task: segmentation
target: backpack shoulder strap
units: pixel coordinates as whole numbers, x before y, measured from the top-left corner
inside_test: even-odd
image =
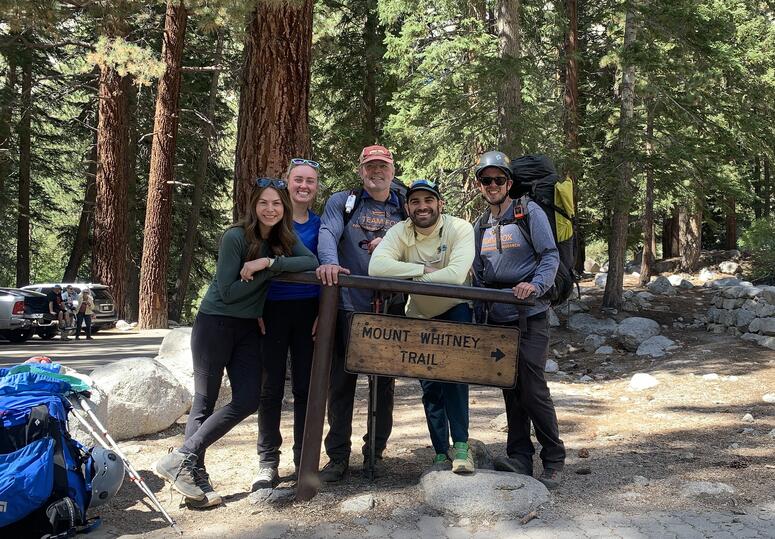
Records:
[[[537,256],[539,255],[535,251],[530,229],[528,205],[531,199],[528,195],[523,195],[518,201],[517,205],[515,208],[515,213],[514,220],[520,229],[527,243]],[[522,208],[522,213],[517,216],[517,206]]]
[[[343,222],[345,226],[348,224],[361,202],[362,198],[362,194],[363,190],[361,188],[350,190],[348,197],[355,197],[354,202],[349,211],[346,202],[343,210]]]

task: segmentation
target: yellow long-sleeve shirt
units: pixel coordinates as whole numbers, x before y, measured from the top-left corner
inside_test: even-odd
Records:
[[[381,277],[402,278],[411,278],[417,281],[461,285],[470,283],[469,271],[475,256],[474,232],[471,224],[464,220],[450,215],[442,215],[430,233],[424,234],[417,231],[410,219],[401,222],[390,228],[372,255],[369,265],[369,275]],[[410,295],[406,307],[406,315],[410,317],[423,318],[432,318],[467,300],[417,295]],[[437,271],[424,274],[424,266],[435,267]]]

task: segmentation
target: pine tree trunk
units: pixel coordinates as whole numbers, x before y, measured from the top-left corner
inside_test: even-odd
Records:
[[[730,250],[737,249],[737,228],[736,201],[734,196],[730,194],[727,198],[726,230],[725,241],[725,249]]]
[[[679,240],[681,263],[682,270],[690,272],[696,270],[701,256],[701,238],[702,209],[701,205],[695,202],[691,207],[681,206],[678,211],[679,231]]]
[[[519,63],[521,55],[520,0],[497,0],[497,26],[500,57],[506,72],[502,81],[499,94],[498,113],[499,137],[498,148],[513,158],[522,154],[521,125],[522,102],[521,89],[521,74],[519,70]]]
[[[96,197],[92,277],[94,281],[108,286],[115,300],[115,307],[120,318],[124,317],[126,308],[126,293],[128,234],[128,222],[126,160],[128,137],[127,123],[128,119],[127,95],[129,90],[129,78],[121,76],[110,66],[101,66],[99,82],[99,101],[97,145],[98,164],[96,179]]]
[[[200,154],[186,229],[176,283],[170,306],[170,319],[180,322],[187,296],[191,270],[198,234],[198,224],[206,185],[211,142],[215,135],[214,123],[215,109],[217,99],[220,70],[212,71],[207,111],[205,112],[204,136],[201,153]],[[222,63],[223,35],[219,34],[216,46],[214,65],[218,66]]]
[[[752,204],[755,218],[760,219],[762,216],[766,202],[763,197],[764,185],[762,179],[759,156],[758,155],[754,157],[753,177],[751,183],[754,191],[755,199],[754,203]]]
[[[377,123],[378,114],[376,101],[377,87],[377,72],[379,68],[382,56],[381,43],[381,37],[378,33],[378,11],[377,0],[366,0],[366,18],[364,28],[365,56],[365,72],[363,94],[364,108],[362,122],[363,137],[362,146],[373,145],[378,142]]]
[[[97,143],[96,138],[90,150],[87,159],[86,184],[83,202],[76,234],[65,271],[62,280],[65,282],[76,282],[78,275],[78,271],[81,265],[84,254],[87,250],[89,239],[89,231],[93,221],[96,193],[97,149]]]
[[[653,102],[647,105],[647,119],[645,148],[648,161],[646,169],[646,181],[644,202],[643,225],[643,251],[641,263],[640,280],[641,286],[645,286],[650,280],[652,274],[655,255],[654,252],[654,173],[651,161],[654,151],[653,140],[654,122],[655,111]]]
[[[137,95],[137,86],[131,83],[131,78],[128,87],[127,101],[128,121],[127,129],[128,135],[128,144],[126,152],[126,187],[128,201],[127,206],[128,236],[129,238],[126,251],[128,270],[127,288],[125,302],[125,320],[130,321],[137,321],[139,317],[139,284],[140,268],[143,245],[143,236],[140,231],[144,224],[145,199],[138,197],[137,157],[138,153],[138,120],[137,116],[139,109]]]
[[[13,150],[13,129],[12,125],[13,117],[13,107],[15,99],[16,85],[16,65],[13,49],[5,57],[7,63],[5,81],[0,100],[0,214],[5,214],[5,210],[8,200],[6,190],[12,171],[13,161],[11,157]]]
[[[261,2],[251,17],[245,40],[235,165],[234,218],[242,215],[246,209],[247,200],[255,178],[259,176],[281,176],[291,157],[306,157],[312,153],[308,119],[312,28],[312,0],[304,0],[299,2],[280,4]]]
[[[772,211],[773,197],[775,197],[775,185],[772,183],[770,161],[768,157],[764,157],[763,162],[764,162],[763,171],[763,180],[764,184],[763,189],[763,196],[764,200],[763,209],[763,216],[770,216]]]
[[[578,96],[578,17],[576,0],[565,0],[565,7],[567,23],[564,44],[564,84],[563,103],[566,156],[564,176],[571,179],[573,183],[574,213],[578,223],[579,217],[579,195],[578,182],[580,178],[579,167],[579,144],[578,131],[579,127]],[[581,237],[581,229],[577,226],[575,231],[574,246],[576,262],[576,271],[581,275],[584,271],[585,254],[582,248],[584,242]]]
[[[30,193],[31,171],[31,120],[32,98],[32,57],[27,51],[22,66],[22,82],[20,108],[21,115],[18,127],[19,160],[18,189],[17,242],[16,249],[16,286],[21,287],[30,284]]]
[[[177,138],[182,57],[186,29],[187,13],[184,5],[168,0],[165,22],[162,55],[165,65],[165,71],[158,84],[151,156],[140,280],[139,329],[167,328],[168,323],[167,274],[170,248],[175,149]]]
[[[606,308],[621,309],[624,271],[630,207],[631,202],[633,167],[632,157],[633,147],[632,139],[635,89],[635,64],[623,65],[621,85],[621,96],[618,151],[620,158],[618,165],[619,174],[614,187],[612,200],[613,208],[611,220],[611,234],[608,247],[609,267],[602,305]],[[624,50],[629,49],[636,42],[637,30],[633,9],[628,8],[625,19]]]

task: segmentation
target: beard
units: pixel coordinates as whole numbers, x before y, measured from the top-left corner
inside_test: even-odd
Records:
[[[485,193],[482,193],[482,198],[489,204],[494,206],[498,206],[504,202],[509,197],[508,192],[501,197],[501,198],[494,201],[489,200]]]
[[[420,216],[417,215],[417,212],[410,214],[410,218],[413,223],[416,227],[423,228],[429,228],[435,225],[439,219],[440,213],[436,211],[431,211],[430,213],[424,214]]]

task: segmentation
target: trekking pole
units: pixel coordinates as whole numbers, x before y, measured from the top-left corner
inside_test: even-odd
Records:
[[[111,446],[105,448],[113,450],[122,460],[131,480],[148,496],[172,527],[178,534],[183,535],[183,531],[178,527],[174,519],[170,516],[139,474],[130,463],[115,441],[94,413],[87,400],[78,394],[78,400],[81,407],[86,413],[90,420],[94,422],[99,431],[104,438]],[[92,430],[85,421],[83,417],[79,418],[87,429]],[[74,415],[78,418],[80,414],[73,408]]]
[[[368,466],[368,477],[370,481],[374,481],[375,477],[376,455],[376,429],[377,407],[378,394],[377,375],[368,375],[369,390],[368,411],[368,419],[367,428],[369,443]],[[373,312],[380,315],[382,303],[382,297],[380,291],[375,291],[373,299]]]

